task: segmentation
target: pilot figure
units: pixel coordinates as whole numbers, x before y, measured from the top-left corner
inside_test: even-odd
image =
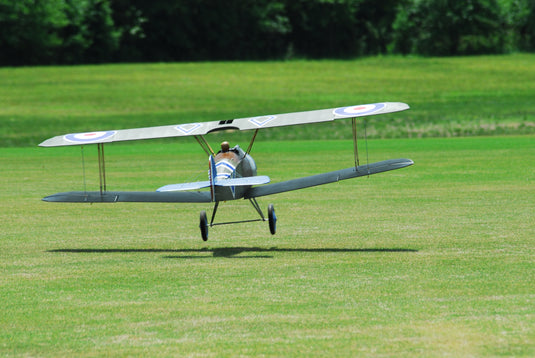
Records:
[[[226,141],[225,141],[221,143],[221,152],[223,153],[227,153],[229,151],[230,147],[228,142]]]

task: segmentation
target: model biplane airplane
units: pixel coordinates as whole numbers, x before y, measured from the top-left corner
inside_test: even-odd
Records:
[[[269,204],[267,219],[256,200],[259,197],[310,187],[402,168],[412,165],[413,161],[409,159],[393,159],[370,164],[360,165],[358,157],[356,117],[361,117],[402,111],[410,108],[406,103],[386,102],[328,109],[208,122],[193,123],[153,127],[68,134],[54,137],[44,141],[39,146],[48,147],[97,144],[98,148],[98,156],[100,179],[100,191],[82,191],[59,193],[44,197],[43,201],[56,202],[74,202],[78,203],[117,202],[214,203],[210,223],[204,210],[200,215],[200,229],[203,240],[208,240],[208,228],[217,225],[259,221],[268,221],[271,234],[276,232],[276,217],[273,205]],[[250,153],[259,129],[316,123],[352,118],[355,165],[349,168],[271,184],[269,176],[257,175],[257,166]],[[166,185],[153,192],[107,191],[106,184],[104,144],[112,142],[183,136],[193,136],[209,157],[209,175],[206,181]],[[259,215],[260,219],[220,223],[213,223],[220,202],[237,199],[248,199]],[[232,149],[227,142],[223,142],[220,151],[214,152],[203,135],[223,130],[253,130],[252,138],[246,151],[236,145]]]

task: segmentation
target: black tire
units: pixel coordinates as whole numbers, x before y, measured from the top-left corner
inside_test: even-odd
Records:
[[[275,210],[273,204],[269,204],[268,209],[268,215],[270,232],[273,236],[276,232],[276,223],[277,219],[275,214]]]
[[[201,211],[200,216],[200,222],[199,226],[201,231],[201,234],[203,241],[207,241],[208,239],[208,227],[207,216],[205,211]]]

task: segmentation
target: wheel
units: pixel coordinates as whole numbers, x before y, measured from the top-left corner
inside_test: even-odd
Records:
[[[208,225],[207,216],[205,211],[201,211],[200,216],[200,222],[199,226],[201,231],[201,234],[203,241],[207,241],[208,239]]]
[[[277,219],[275,214],[275,210],[273,204],[269,204],[268,209],[268,215],[270,232],[273,236],[276,232],[276,223]]]

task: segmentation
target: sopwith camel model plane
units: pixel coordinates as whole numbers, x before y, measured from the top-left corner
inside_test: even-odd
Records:
[[[81,191],[58,193],[43,198],[44,201],[55,202],[88,203],[117,202],[214,203],[213,211],[209,222],[205,210],[200,213],[200,229],[203,240],[207,241],[209,226],[256,221],[268,221],[271,234],[275,234],[277,220],[273,206],[269,204],[267,219],[255,198],[310,187],[402,168],[412,165],[413,161],[409,159],[392,159],[364,165],[359,165],[358,155],[356,118],[401,111],[409,109],[408,104],[396,102],[384,102],[327,109],[207,122],[191,123],[154,127],[67,134],[51,138],[41,143],[41,147],[49,147],[97,144],[98,148],[100,191]],[[257,175],[257,166],[250,153],[259,130],[275,127],[309,124],[352,118],[355,165],[349,168],[271,184],[269,176]],[[166,185],[153,192],[129,191],[107,191],[106,184],[104,145],[112,142],[184,136],[193,136],[209,156],[209,179],[205,181]],[[259,214],[260,219],[239,221],[227,223],[214,223],[215,218],[220,202],[247,198]],[[221,144],[221,149],[216,154],[203,136],[211,133],[225,130],[254,131],[247,149],[242,149],[237,145],[231,148],[227,141]]]

